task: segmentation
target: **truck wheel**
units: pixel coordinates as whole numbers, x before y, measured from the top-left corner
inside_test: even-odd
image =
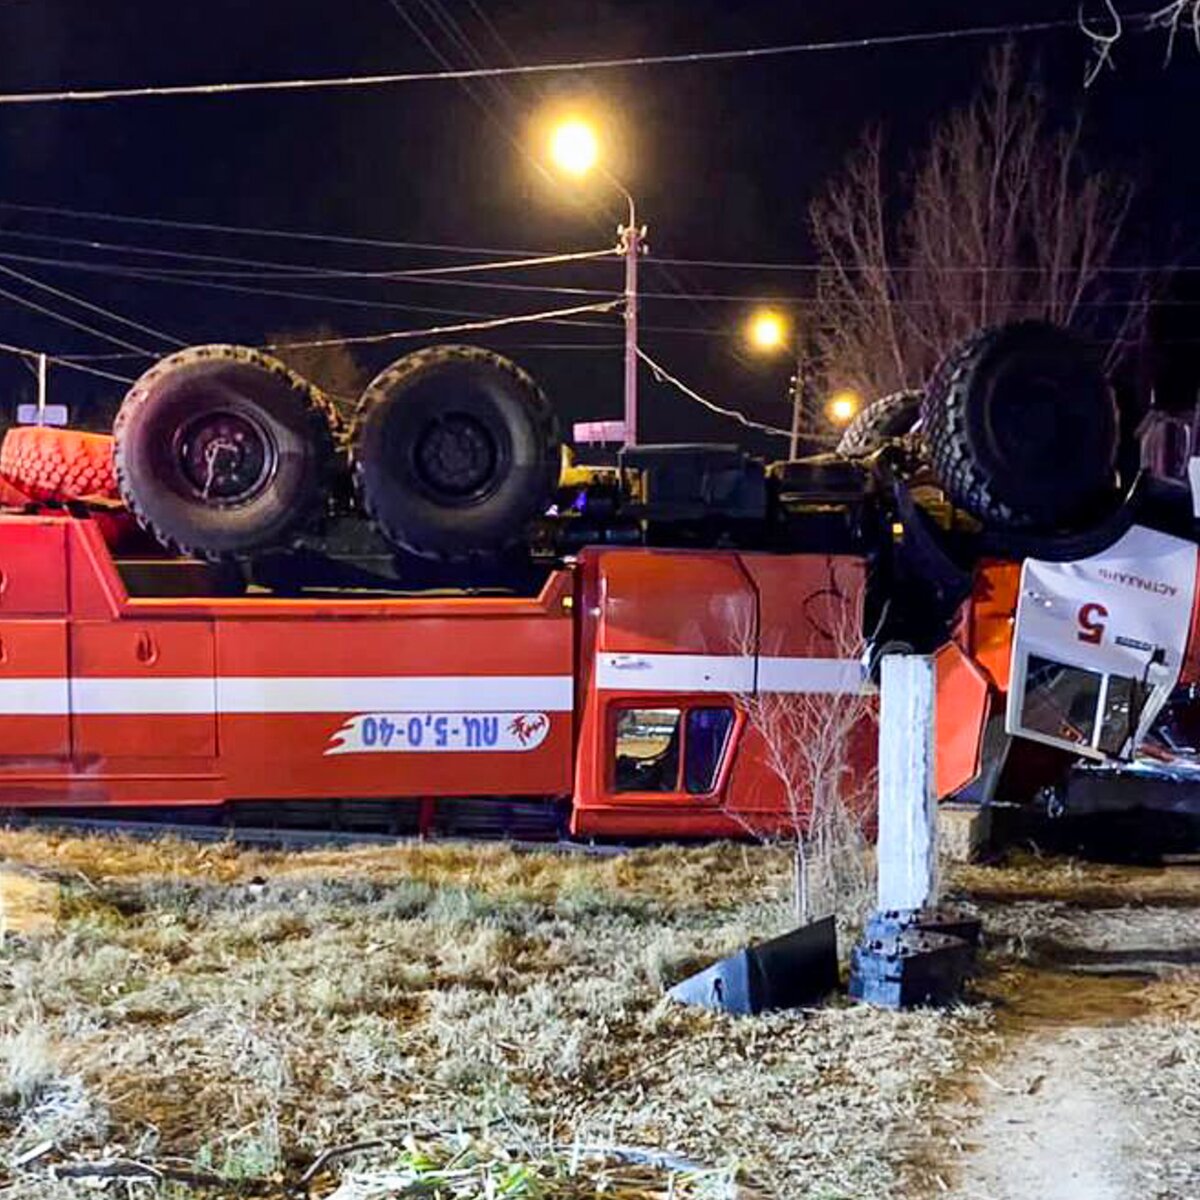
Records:
[[[872,453],[887,441],[910,433],[919,419],[923,395],[919,390],[897,392],[877,399],[865,407],[846,428],[837,445],[837,453],[845,457],[861,457]]]
[[[350,442],[356,485],[363,508],[390,542],[421,557],[452,560],[495,555],[521,541],[531,521],[547,510],[560,473],[560,443],[554,411],[532,378],[509,360],[483,349],[448,345],[415,352],[390,366],[366,388]]]
[[[49,427],[19,426],[8,429],[0,446],[0,476],[34,500],[62,502],[92,500],[111,501],[119,498],[113,463],[113,438],[109,435]]]
[[[922,432],[935,473],[952,502],[993,527],[1055,529],[1067,528],[1114,491],[1119,430],[1117,410],[1110,388],[1088,349],[1064,329],[1032,320],[982,330],[963,343],[939,365],[929,385],[922,408]]]
[[[121,406],[114,425],[116,474],[122,497],[133,515],[163,544],[199,558],[218,560],[289,545],[323,506],[335,457],[336,414],[320,392],[278,361],[254,349],[229,344],[187,348],[160,361],[134,384]]]

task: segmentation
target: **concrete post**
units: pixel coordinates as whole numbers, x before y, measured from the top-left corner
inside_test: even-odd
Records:
[[[932,658],[913,655],[889,655],[882,658],[879,739],[879,801],[877,850],[878,872],[877,894],[879,911],[919,909],[935,901],[937,889],[936,801],[935,784],[935,672]]]

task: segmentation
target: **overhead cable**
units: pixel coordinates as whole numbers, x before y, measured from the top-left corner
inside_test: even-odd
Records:
[[[986,38],[1006,37],[1078,27],[1074,18],[1047,21],[1016,23],[721,50],[439,70],[219,83],[35,91],[0,93],[0,105],[23,105],[53,103],[79,103],[159,97],[216,96],[244,93],[368,87],[584,72],[589,71],[756,60],[804,54],[928,44]]]
[[[39,313],[57,321],[129,350],[152,356],[158,353],[82,322],[30,299],[0,287],[0,297],[18,305]]]
[[[177,347],[184,347],[186,343],[156,328],[140,323],[71,293],[55,287],[0,263],[0,272],[26,284],[102,316],[115,323],[120,324],[147,334]]]
[[[8,353],[19,357],[25,362],[34,362],[44,356],[47,361],[65,368],[127,384],[135,382],[134,378],[116,374],[100,368],[96,368],[55,355],[0,342],[0,352]]]
[[[218,290],[235,293],[315,302],[361,308],[470,317],[491,317],[496,314],[482,314],[476,311],[432,305],[422,305],[313,292],[245,285],[164,273],[148,268],[82,263],[0,253],[0,260],[35,261],[44,265],[60,265],[73,270],[94,271],[120,278],[128,278],[169,285]],[[603,296],[619,300],[615,292],[599,292]]]
[[[769,435],[790,439],[791,435],[790,431],[762,423],[748,417],[740,411],[723,407],[702,396],[669,372],[642,350],[638,348],[637,355],[651,370],[656,380],[670,384],[686,396],[714,413],[734,420],[748,428],[754,429]]]
[[[456,309],[384,301],[320,292],[298,291],[242,285],[234,280],[263,280],[322,279],[326,276],[316,273],[289,274],[189,270],[21,254],[0,250],[0,262],[19,262],[121,278],[129,278],[173,285],[214,288],[230,291],[364,307],[390,308],[396,310],[474,316],[479,314]],[[782,305],[791,308],[815,308],[819,302],[815,297],[764,293],[696,293],[639,290],[639,300],[685,301],[697,305],[702,303]],[[619,298],[612,289],[558,285],[417,277],[409,280],[406,276],[396,280],[419,285],[443,285],[500,292],[543,293],[567,296]],[[1084,309],[1121,309],[1141,307],[1145,302],[1141,297],[1080,300],[1076,307]],[[938,308],[938,300],[897,298],[889,303],[900,309]],[[1200,307],[1200,301],[1163,299],[1152,302],[1159,308]],[[350,272],[336,272],[329,278],[350,281],[360,277]],[[373,273],[365,273],[367,282],[381,282]]]
[[[485,96],[480,94],[471,80],[460,76],[457,81],[462,89],[481,112],[487,122],[500,132],[518,152],[532,159],[527,149],[499,115],[495,112]],[[400,0],[385,0],[446,72],[456,71],[453,63],[426,33],[419,22]],[[505,100],[504,86],[497,80],[485,79],[482,86],[494,96],[498,94],[502,107]],[[543,165],[533,160],[542,176],[549,174]]]
[[[817,262],[746,261],[655,257],[647,260],[647,266],[654,267],[665,264],[679,266],[746,271],[771,271],[815,274],[833,269],[833,264]],[[886,271],[890,274],[949,274],[962,275],[993,274],[1042,274],[1045,268],[1036,266],[978,264],[959,266],[938,266],[934,272],[925,267],[894,266],[889,264]],[[1200,264],[1182,264],[1161,263],[1105,266],[1093,268],[1094,274],[1140,274],[1148,272],[1167,272],[1200,271]],[[877,270],[873,265],[838,264],[837,269],[852,274]]]
[[[186,221],[164,218],[124,215],[52,205],[25,204],[0,200],[0,209],[31,214],[49,215],[101,222],[256,237],[317,242],[378,248],[404,249],[451,254],[504,257],[536,255],[537,251],[525,249],[504,249],[385,239],[348,235],[328,234],[258,227],[237,226],[219,223]]]
[[[502,259],[496,267],[536,265],[567,261],[610,260],[615,256],[612,249],[571,252],[565,255],[519,248],[478,247],[440,243],[413,242],[333,234],[122,215],[47,205],[26,205],[0,200],[0,210],[65,217],[71,219],[284,240],[293,240],[380,249],[394,249]],[[120,249],[152,256],[268,267],[277,266],[280,271],[304,271],[310,267],[241,257],[103,242],[88,238],[0,228],[0,235],[19,239],[85,246],[100,249]],[[671,266],[763,272],[818,273],[829,268],[829,264],[814,262],[709,259],[653,256],[645,260],[646,269],[656,270]],[[1164,263],[1108,265],[1096,268],[1096,274],[1140,274],[1150,272],[1200,272],[1200,263]],[[1034,266],[982,265],[946,266],[938,269],[944,274],[1038,274],[1044,269]],[[891,274],[909,274],[926,270],[919,267],[889,266]],[[447,268],[414,268],[405,273],[447,273]],[[469,264],[470,272],[487,270],[489,264]],[[848,265],[844,269],[854,273],[871,268]]]
[[[202,284],[207,281],[259,281],[326,280],[353,282],[394,282],[421,285],[440,285],[494,291],[555,293],[565,295],[610,297],[616,294],[613,289],[545,284],[527,284],[489,280],[464,279],[457,276],[445,278],[440,275],[427,276],[421,273],[331,270],[311,269],[292,272],[264,270],[221,270],[163,267],[157,265],[106,261],[102,259],[65,258],[0,250],[0,261],[20,262],[106,276],[144,278],[158,281]],[[642,292],[648,298],[693,298],[665,292]]]
[[[358,344],[371,344],[394,340],[439,336],[452,333],[487,330],[508,326],[553,320],[579,314],[609,312],[620,306],[621,300],[613,300],[605,303],[575,306],[566,308],[414,330],[401,330],[368,335],[358,335],[307,340],[270,343],[263,348],[270,350],[325,347]]]

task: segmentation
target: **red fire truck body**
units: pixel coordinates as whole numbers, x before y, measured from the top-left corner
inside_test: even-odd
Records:
[[[1143,471],[1118,490],[1119,412],[1091,352],[1059,329],[1026,321],[976,333],[951,354],[923,394],[899,393],[869,405],[831,453],[768,465],[733,446],[626,446],[615,468],[565,465],[551,404],[516,364],[474,347],[436,347],[403,357],[371,382],[350,419],[308,382],[259,351],[237,346],[192,346],[152,366],[126,395],[111,436],[36,427],[9,430],[0,457],[0,809],[259,811],[323,824],[365,812],[407,830],[468,830],[447,812],[568,814],[572,833],[622,838],[762,834],[793,828],[811,798],[761,717],[771,697],[813,695],[816,713],[855,712],[852,720],[785,734],[806,747],[824,734],[837,750],[817,771],[857,796],[873,754],[871,675],[886,653],[932,653],[937,667],[937,795],[984,803],[1044,800],[1050,810],[1132,806],[1195,807],[1200,793],[1200,589],[1197,585],[1199,500],[1183,482]]]
[[[95,519],[29,513],[0,518],[0,808],[213,806],[236,802],[354,801],[546,798],[569,803],[572,833],[618,836],[707,836],[769,829],[789,819],[777,776],[767,768],[736,697],[760,690],[830,693],[857,691],[864,685],[860,662],[840,656],[829,614],[830,595],[860,604],[865,560],[849,556],[612,548],[595,548],[550,573],[536,597],[336,595],[294,599],[268,595],[132,595]]]

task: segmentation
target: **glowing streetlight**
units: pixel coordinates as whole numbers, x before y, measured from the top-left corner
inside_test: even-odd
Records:
[[[804,347],[802,338],[798,335],[793,339],[792,323],[787,314],[776,309],[764,308],[752,312],[745,326],[746,341],[755,352],[774,355],[788,350],[795,353],[795,372],[790,381],[789,394],[792,410],[789,450],[789,457],[794,460],[798,456],[801,426],[804,390]]]
[[[751,317],[747,327],[747,336],[752,348],[765,353],[773,353],[784,349],[788,340],[788,323],[783,315],[772,310],[760,310]]]
[[[635,202],[631,193],[606,170],[605,177],[624,197],[628,206],[628,224],[619,226],[617,251],[625,260],[624,320],[625,326],[624,399],[624,445],[635,445],[637,440],[637,382],[638,360],[637,329],[637,259],[645,248],[646,227],[638,225]],[[593,125],[580,117],[572,116],[559,121],[552,129],[549,142],[550,156],[555,165],[566,173],[581,178],[598,166],[601,155],[600,140]]]
[[[831,422],[837,425],[846,425],[856,416],[861,406],[861,398],[858,393],[850,389],[844,389],[836,392],[831,396],[826,407],[827,415]]]
[[[589,172],[599,160],[599,141],[593,128],[582,119],[572,118],[563,121],[553,129],[550,140],[550,155],[559,168],[572,175],[581,177]]]

